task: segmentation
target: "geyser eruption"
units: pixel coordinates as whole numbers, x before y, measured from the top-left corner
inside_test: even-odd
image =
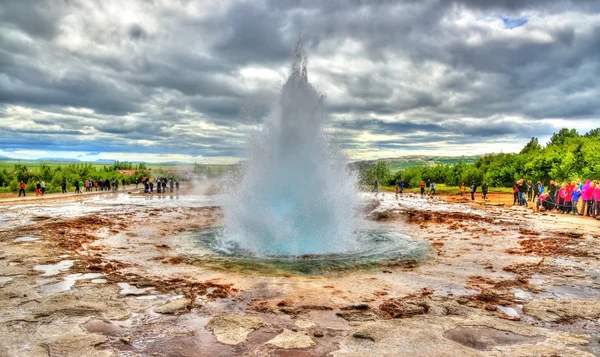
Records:
[[[223,204],[226,222],[221,244],[234,244],[236,248],[262,255],[297,255],[343,253],[352,251],[356,240],[353,236],[356,195],[354,175],[348,171],[346,158],[328,138],[324,131],[328,119],[323,107],[323,96],[308,82],[307,59],[302,56],[302,46],[298,43],[289,77],[282,88],[279,101],[261,129],[250,138],[249,155],[243,176],[233,183],[234,192],[227,194]]]

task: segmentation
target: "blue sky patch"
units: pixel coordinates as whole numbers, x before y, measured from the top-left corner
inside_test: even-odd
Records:
[[[511,29],[519,27],[525,25],[528,21],[529,20],[525,17],[516,17],[518,18],[512,17],[504,17],[503,15],[502,19],[504,26],[505,29]]]

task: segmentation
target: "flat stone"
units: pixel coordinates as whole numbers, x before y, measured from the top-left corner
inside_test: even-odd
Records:
[[[80,298],[71,293],[63,293],[40,299],[39,305],[34,308],[32,312],[35,317],[78,316],[99,315],[107,319],[126,319],[129,315],[129,310],[125,304],[119,300],[107,298],[91,301]]]
[[[282,333],[274,338],[265,343],[271,345],[284,349],[297,349],[310,348],[315,346],[316,344],[310,337],[300,332],[294,332],[285,328]]]
[[[313,322],[305,320],[299,319],[298,319],[294,321],[294,325],[299,328],[302,329],[309,329],[316,326],[317,325]]]
[[[446,338],[459,343],[465,346],[480,350],[489,350],[499,345],[532,344],[545,340],[545,337],[541,336],[525,336],[512,332],[499,330],[488,327],[458,327],[447,331],[444,335]]]
[[[532,316],[541,321],[548,322],[555,322],[563,320],[578,319],[596,320],[596,319],[600,318],[600,302],[597,301],[570,299],[556,299],[551,300],[541,300],[528,303],[523,306],[523,311],[527,314]]]
[[[191,303],[191,299],[180,299],[174,300],[169,302],[154,309],[155,312],[163,314],[177,314],[184,313],[188,311],[188,307]]]
[[[255,316],[243,315],[221,315],[211,319],[206,326],[207,329],[213,332],[218,342],[229,345],[236,345],[246,341],[246,338],[249,333],[261,327],[266,325],[261,318]]]
[[[97,319],[92,319],[82,325],[85,330],[91,333],[102,334],[100,335],[116,337],[122,334],[123,330],[119,327],[109,322]]]
[[[83,356],[90,357],[108,357],[112,355],[112,352],[99,350],[94,347],[101,344],[109,339],[105,336],[94,334],[65,334],[42,342],[42,346],[51,352],[50,356],[73,357],[79,357]]]

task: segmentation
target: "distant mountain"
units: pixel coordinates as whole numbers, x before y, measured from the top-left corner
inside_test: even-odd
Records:
[[[93,162],[98,163],[104,163],[111,164],[115,163],[115,160],[109,159],[97,159],[97,160]]]
[[[55,163],[60,162],[80,162],[80,160],[71,158],[39,158],[31,161],[44,162],[51,162]]]

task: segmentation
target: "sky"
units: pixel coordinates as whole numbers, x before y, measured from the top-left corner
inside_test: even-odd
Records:
[[[600,125],[600,1],[590,0],[488,0],[412,0],[408,1],[316,0],[188,1],[184,0],[8,0],[0,2],[0,156],[29,159],[42,158],[111,159],[152,162],[177,161],[212,163],[231,163],[246,157],[248,133],[258,127],[271,110],[289,73],[294,46],[301,37],[308,58],[309,79],[326,98],[325,106],[331,121],[328,130],[351,159],[356,160],[413,155],[472,155],[493,152],[518,152],[534,135],[544,142],[561,127],[576,128],[581,134]]]

